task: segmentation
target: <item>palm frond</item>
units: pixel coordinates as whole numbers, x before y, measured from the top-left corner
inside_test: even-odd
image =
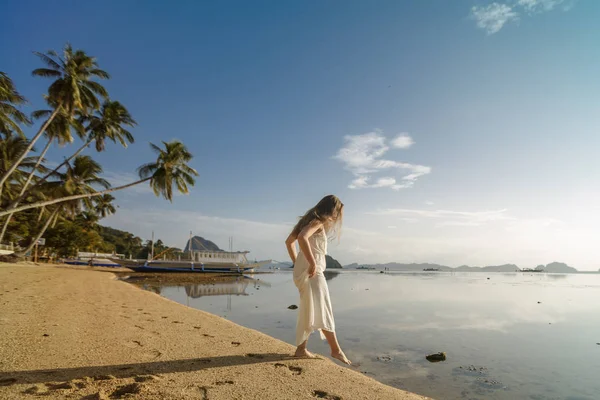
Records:
[[[153,175],[156,170],[158,169],[158,165],[155,163],[147,163],[137,168],[137,171],[141,179],[145,179]]]
[[[89,70],[89,73],[102,79],[110,79],[110,75],[107,72],[100,69],[91,69],[93,70]]]
[[[54,60],[49,56],[49,55],[34,51],[33,53],[37,56],[49,67],[54,70],[59,71],[61,70],[61,66]],[[51,55],[54,55],[49,52],[47,52]]]
[[[51,115],[53,111],[51,110],[35,110],[37,111],[33,111],[31,114],[32,119],[38,119],[47,117]]]
[[[34,76],[49,77],[53,77],[57,78],[61,76],[61,72],[50,69],[44,68],[39,68],[32,71],[32,75]]]
[[[92,81],[85,81],[81,84],[85,87],[89,88],[92,92],[105,98],[108,98],[108,93],[106,90],[100,83]]]

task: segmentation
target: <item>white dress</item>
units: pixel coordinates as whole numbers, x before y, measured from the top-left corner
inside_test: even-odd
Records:
[[[319,330],[322,339],[326,339],[321,330],[335,332],[335,327],[330,298],[327,283],[324,274],[326,268],[327,236],[323,229],[321,231],[312,235],[309,239],[310,246],[316,263],[316,275],[311,278],[308,277],[309,264],[301,249],[295,262],[293,272],[294,282],[299,291],[300,297],[300,303],[296,331],[296,345],[299,345],[308,339],[309,335],[315,330]]]

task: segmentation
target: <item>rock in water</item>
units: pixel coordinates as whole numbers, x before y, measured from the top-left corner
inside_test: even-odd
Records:
[[[427,356],[426,357],[427,360],[431,362],[438,362],[445,361],[446,359],[446,354],[445,352],[441,352],[439,353],[431,354]]]
[[[291,305],[287,308],[293,310],[298,309],[298,306],[296,305]]]

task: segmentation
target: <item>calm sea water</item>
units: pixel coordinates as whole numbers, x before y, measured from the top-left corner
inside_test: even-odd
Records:
[[[386,384],[439,399],[467,399],[596,400],[600,398],[600,275],[447,273],[380,273],[376,271],[343,271],[328,278],[339,340],[348,357],[357,365],[356,369]],[[166,286],[160,289],[161,295],[186,305],[210,312],[290,343],[294,342],[296,313],[286,307],[299,301],[290,270],[272,274],[255,275],[254,279],[238,278],[230,282],[211,285]],[[309,341],[309,350],[328,355],[328,346],[314,333]],[[447,362],[429,363],[424,356],[439,351],[447,352]]]

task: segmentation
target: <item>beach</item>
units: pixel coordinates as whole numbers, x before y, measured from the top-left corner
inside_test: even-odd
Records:
[[[85,399],[132,398],[147,399],[308,399],[314,398],[337,399],[423,399],[427,398],[390,387],[323,357],[312,359],[296,359],[292,357],[294,346],[208,313],[181,305],[117,279],[113,273],[82,267],[38,266],[22,264],[0,264],[0,398],[7,399],[35,397]]]

